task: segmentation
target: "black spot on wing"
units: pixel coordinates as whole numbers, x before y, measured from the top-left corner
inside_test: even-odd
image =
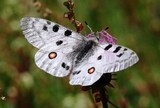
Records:
[[[117,56],[117,57],[121,57],[124,53],[125,52],[121,53],[118,55]]]
[[[69,36],[73,33],[69,30],[66,30],[64,33],[65,36]]]
[[[77,71],[77,75],[78,74],[82,71]]]
[[[66,64],[63,62],[61,66],[64,68],[66,67]]]
[[[135,53],[136,52],[131,52],[130,56],[131,55],[134,55]]]
[[[60,65],[67,70],[69,70],[70,66],[67,66],[64,62]]]
[[[124,48],[124,51],[127,51],[127,48]]]
[[[68,66],[66,66],[66,70],[69,70],[70,67]]]
[[[50,25],[52,23],[49,21],[47,21],[47,24]]]
[[[102,59],[102,55],[98,56],[97,60],[101,60]]]
[[[116,53],[123,47],[120,46],[116,47],[116,49],[112,52],[115,53]]]
[[[57,46],[62,44],[63,42],[64,41],[60,40],[56,42]]]
[[[52,29],[54,32],[58,32],[59,28],[59,25],[55,24],[57,25],[54,25]]]
[[[112,44],[110,44],[103,49],[105,50],[109,50],[112,46]]]
[[[46,25],[44,25],[43,28],[43,30],[48,31],[48,29]]]
[[[77,75],[82,71],[78,70],[80,71],[76,71],[71,74],[75,75],[77,74]]]

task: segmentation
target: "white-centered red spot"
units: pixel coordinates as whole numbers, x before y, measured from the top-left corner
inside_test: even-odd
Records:
[[[88,73],[90,74],[94,73],[95,69],[96,68],[92,67],[88,69]]]
[[[50,59],[53,59],[57,57],[57,53],[55,52],[50,52],[48,56]]]

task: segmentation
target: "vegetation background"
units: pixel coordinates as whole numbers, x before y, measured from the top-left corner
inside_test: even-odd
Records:
[[[57,22],[70,28],[75,29],[73,25],[68,20],[63,18],[63,14],[68,10],[63,5],[64,0],[41,0],[37,4],[31,0],[1,0],[0,3],[0,98],[0,108],[92,108],[96,108],[93,103],[90,93],[81,91],[79,86],[71,86],[68,82],[68,78],[57,78],[50,75],[37,68],[34,62],[34,54],[38,50],[27,42],[22,33],[19,22],[22,17],[29,16],[44,18]],[[121,108],[160,108],[160,32],[160,0],[74,0],[75,4],[75,8],[74,9],[77,19],[82,22],[87,21],[94,31],[99,31],[109,26],[109,32],[118,39],[118,43],[134,50],[138,54],[140,61],[135,65],[121,72],[117,73],[117,81],[112,82],[116,88],[111,88],[108,92],[112,102]],[[85,28],[81,34],[86,34],[90,32]]]

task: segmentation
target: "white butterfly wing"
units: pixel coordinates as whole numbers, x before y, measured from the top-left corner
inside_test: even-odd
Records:
[[[21,23],[21,27],[25,36],[26,39],[34,46],[40,49],[36,54],[35,57],[35,61],[37,66],[43,70],[50,74],[58,77],[62,77],[67,75],[70,73],[72,66],[72,59],[68,56],[68,53],[72,52],[74,47],[84,39],[84,37],[78,33],[73,31],[58,24],[50,21],[38,18],[28,17],[24,17],[26,18],[22,18]]]
[[[106,66],[104,70],[105,71],[107,72],[105,73],[115,72],[125,69],[133,65],[138,62],[139,59],[136,53],[130,49],[126,47],[119,45],[108,44],[104,44],[99,46],[102,48],[103,49],[97,49],[100,50],[104,49],[102,50],[105,52],[101,55],[103,56],[104,56],[104,57],[103,61],[99,60],[102,62],[103,66]],[[99,52],[101,51],[97,51],[97,53]]]
[[[51,43],[57,44],[54,42],[56,42],[61,39],[66,40],[66,38],[68,42],[68,37],[71,41],[73,38],[73,42],[71,43],[74,43],[78,41],[83,40],[83,36],[78,33],[71,30],[56,23],[43,19],[31,17],[25,17],[23,18],[22,18],[20,22],[22,23],[20,24],[26,39],[34,46],[40,49],[43,46],[47,44],[53,42]],[[55,47],[58,45],[53,46]]]
[[[82,62],[80,66],[74,69],[72,74],[70,76],[70,84],[73,85],[81,85],[86,86],[91,85],[99,79],[103,74],[103,73],[107,73],[116,72],[127,68],[131,66],[136,63],[139,59],[135,52],[131,50],[128,48],[122,46],[109,44],[110,43],[105,43],[107,44],[98,44],[100,45],[96,47],[92,56],[90,56],[88,60]]]
[[[102,72],[99,72],[100,70],[95,69],[99,67],[98,66],[96,63],[89,63],[85,62],[87,63],[82,63],[82,65],[74,69],[72,73],[70,75],[70,82],[68,82],[72,85],[79,85],[86,86],[91,85],[99,79],[103,74]],[[95,70],[96,71],[90,74],[88,71],[94,66]]]
[[[48,73],[54,76],[60,77],[67,76],[70,72],[72,68],[72,63],[66,56],[66,54],[62,53],[62,51],[61,50],[57,50],[52,52],[48,51],[40,50],[36,53],[35,58],[35,62],[38,67]]]

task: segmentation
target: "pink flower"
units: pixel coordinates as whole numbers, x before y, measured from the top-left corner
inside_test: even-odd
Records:
[[[117,43],[117,39],[111,36],[106,30],[103,30],[99,32],[96,32],[96,35],[98,35],[99,39],[97,40],[101,43],[107,43],[116,44]],[[94,32],[92,32],[86,36],[88,38],[95,37]]]
[[[102,31],[96,33],[99,34],[100,37],[99,40],[100,43],[106,43],[107,42],[112,44],[116,44],[117,43],[117,39],[111,36],[106,30],[102,30]]]

